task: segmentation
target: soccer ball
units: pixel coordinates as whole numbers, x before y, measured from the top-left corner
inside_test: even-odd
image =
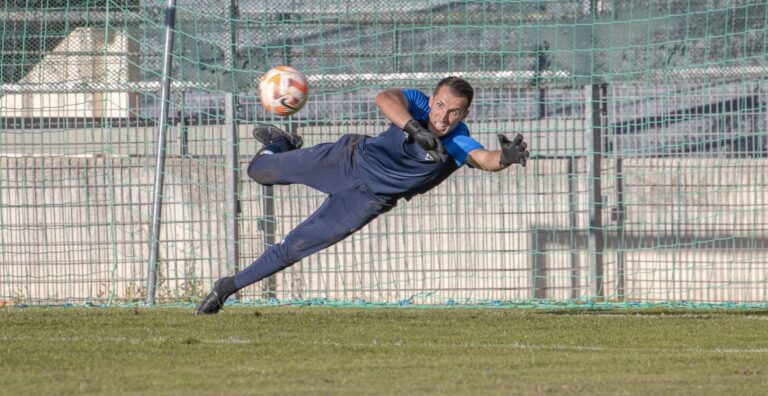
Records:
[[[261,103],[265,110],[271,113],[281,116],[289,116],[295,113],[301,109],[307,101],[308,93],[308,82],[304,75],[296,69],[292,67],[283,65],[272,68],[263,75],[259,83],[259,94]]]

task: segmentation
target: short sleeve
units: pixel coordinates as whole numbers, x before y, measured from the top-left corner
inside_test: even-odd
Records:
[[[469,153],[477,149],[483,149],[484,147],[478,142],[467,134],[456,134],[443,141],[445,149],[450,156],[454,158],[457,166],[461,166],[466,163]]]
[[[408,103],[408,111],[415,120],[422,122],[426,122],[429,112],[429,98],[427,95],[420,91],[412,89],[406,89],[402,91]]]

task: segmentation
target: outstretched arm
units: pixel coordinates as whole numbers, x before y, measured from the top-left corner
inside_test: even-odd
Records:
[[[384,115],[389,120],[398,127],[402,129],[408,121],[412,119],[412,117],[408,111],[408,102],[401,90],[397,89],[389,89],[383,91],[376,96],[375,100],[375,104]]]
[[[467,158],[467,162],[473,167],[479,169],[487,171],[496,172],[506,168],[507,167],[500,165],[501,151],[497,150],[491,151],[480,148],[470,152]]]
[[[512,142],[500,133],[498,138],[502,149],[491,151],[483,149],[477,149],[470,152],[468,156],[467,160],[473,167],[488,171],[496,172],[506,168],[512,164],[518,163],[525,167],[530,154],[527,150],[527,143],[523,141],[523,136],[519,133]]]

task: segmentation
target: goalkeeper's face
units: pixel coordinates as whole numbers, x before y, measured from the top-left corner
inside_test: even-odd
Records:
[[[452,94],[449,86],[442,86],[429,100],[430,111],[428,127],[430,132],[437,136],[442,136],[448,134],[459,122],[464,120],[468,114],[468,99],[464,97]]]

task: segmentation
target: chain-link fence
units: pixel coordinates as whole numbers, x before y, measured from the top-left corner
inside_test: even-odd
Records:
[[[157,297],[160,302],[193,300],[202,296],[216,278],[244,267],[312,212],[324,196],[299,185],[266,190],[241,172],[258,148],[249,131],[255,123],[276,122],[303,135],[307,146],[333,140],[345,132],[377,134],[387,126],[372,99],[383,87],[419,88],[428,93],[441,76],[464,75],[477,89],[468,122],[472,135],[488,149],[497,149],[496,133],[525,133],[533,157],[528,167],[492,174],[464,168],[431,193],[412,199],[344,241],[241,293],[245,300],[374,302],[435,304],[548,301],[566,303],[601,300],[652,303],[687,301],[766,304],[768,273],[765,164],[767,137],[765,59],[767,3],[750,1],[628,1],[458,2],[242,1],[219,3],[178,1],[177,8],[161,222],[158,257]],[[146,300],[158,134],[161,120],[161,87],[165,25],[164,2],[124,1],[7,2],[0,59],[0,295],[3,303],[115,303]],[[306,107],[288,121],[266,114],[255,96],[255,81],[264,71],[277,64],[291,64],[310,78],[311,96]],[[235,192],[226,186],[232,176],[239,178]]]

